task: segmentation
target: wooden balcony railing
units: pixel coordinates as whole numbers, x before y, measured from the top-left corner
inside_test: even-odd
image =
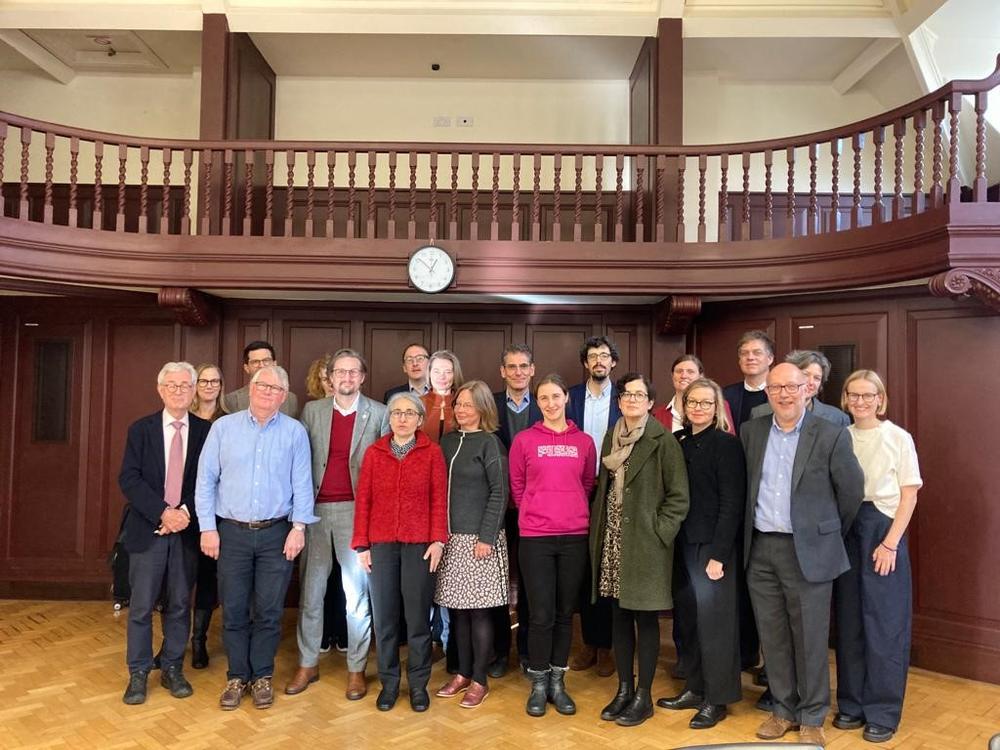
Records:
[[[0,181],[8,180],[0,196],[0,214],[20,221],[136,233],[386,239],[624,242],[696,242],[818,235],[893,221],[961,200],[962,172],[959,146],[964,115],[974,124],[975,156],[965,177],[974,202],[987,203],[987,93],[1000,84],[1000,56],[995,72],[980,81],[954,81],[910,104],[849,126],[791,138],[725,145],[625,146],[163,140],[87,131],[0,113]],[[751,210],[762,214],[759,228],[751,232]],[[15,176],[10,168],[16,154],[20,157]]]

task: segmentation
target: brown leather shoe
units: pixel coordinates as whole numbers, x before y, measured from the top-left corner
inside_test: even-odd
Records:
[[[271,677],[260,677],[251,684],[250,690],[255,708],[260,709],[266,709],[273,705],[274,699],[274,695]]]
[[[800,740],[804,744],[816,745],[822,747],[826,747],[826,739],[823,726],[816,726],[802,725],[799,731]]]
[[[345,695],[348,700],[359,700],[365,697],[367,690],[365,671],[353,672],[348,671],[347,685]]]
[[[240,679],[236,678],[228,680],[219,702],[220,706],[223,710],[234,710],[239,707],[243,694],[247,692],[247,683]]]
[[[305,691],[309,685],[319,680],[319,674],[318,667],[304,667],[300,666],[293,677],[286,686],[284,690],[285,694],[290,695],[296,695]]]
[[[472,680],[457,673],[449,682],[443,686],[436,692],[436,696],[442,698],[451,698],[456,696],[465,691],[472,684]]]
[[[588,669],[597,663],[597,650],[590,646],[584,644],[574,658],[570,663],[569,668],[574,671],[582,671]]]
[[[597,674],[601,677],[608,677],[615,674],[616,668],[612,652],[608,649],[597,649]]]
[[[488,686],[472,681],[466,691],[460,703],[460,707],[470,709],[479,707],[489,694],[489,690]]]
[[[760,725],[756,732],[757,737],[764,740],[775,740],[784,736],[787,732],[798,729],[799,725],[794,722],[780,717],[775,714],[771,714],[771,716]]]

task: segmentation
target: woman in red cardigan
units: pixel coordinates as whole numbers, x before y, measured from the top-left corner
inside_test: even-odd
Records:
[[[399,604],[402,597],[409,649],[407,675],[412,710],[422,712],[430,706],[427,685],[431,669],[431,641],[429,615],[432,603],[436,572],[448,534],[447,529],[446,469],[441,449],[420,430],[426,412],[420,399],[409,393],[398,393],[389,400],[388,411],[392,433],[375,442],[365,454],[355,495],[355,521],[352,546],[370,577],[370,590],[381,690],[375,706],[384,712],[394,707],[400,686],[399,639]]]

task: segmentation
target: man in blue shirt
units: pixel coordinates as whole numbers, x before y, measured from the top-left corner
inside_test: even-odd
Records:
[[[273,702],[274,657],[280,642],[283,607],[294,560],[304,547],[306,524],[314,523],[310,444],[304,427],[296,420],[278,411],[288,395],[288,376],[280,366],[263,366],[254,374],[249,387],[249,409],[225,416],[214,423],[200,455],[195,502],[201,533],[201,551],[217,560],[224,624],[223,641],[229,663],[226,687],[219,701],[224,711],[238,708],[242,696],[249,688],[256,708],[268,708]],[[253,601],[253,622],[249,612]]]

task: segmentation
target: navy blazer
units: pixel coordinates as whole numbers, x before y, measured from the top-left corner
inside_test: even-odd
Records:
[[[497,411],[499,425],[496,434],[505,448],[509,451],[512,440],[509,419],[511,415],[506,403],[507,395],[506,390],[493,393]],[[542,420],[542,414],[534,398],[529,396],[529,418],[528,422],[529,426]]]
[[[585,423],[584,418],[587,381],[569,388],[569,402],[566,409],[566,415],[580,430],[584,430]],[[606,429],[611,430],[621,416],[615,384],[612,380],[608,425]]]
[[[387,405],[390,398],[397,393],[409,392],[409,383],[404,383],[404,384],[393,387],[385,391],[383,396],[382,403]]]
[[[160,517],[167,506],[164,497],[165,474],[166,470],[162,414],[161,410],[135,421],[129,428],[119,478],[119,485],[126,499],[125,515],[123,522],[125,549],[130,553],[141,553],[148,548],[160,523]],[[199,549],[199,532],[194,503],[194,497],[197,469],[200,454],[212,423],[193,414],[189,414],[189,430],[180,502],[187,505],[192,520],[181,534],[184,544]]]

